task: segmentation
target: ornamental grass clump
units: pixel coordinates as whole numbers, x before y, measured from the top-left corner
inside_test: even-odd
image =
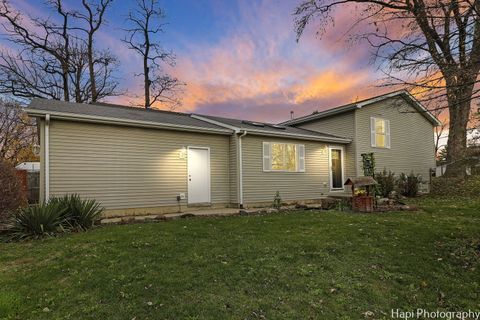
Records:
[[[62,197],[50,199],[50,203],[58,205],[65,210],[64,217],[64,224],[70,229],[76,229],[85,230],[91,228],[99,218],[104,209],[100,205],[99,203],[92,199],[81,199],[78,194],[73,194],[69,195],[66,195]]]
[[[57,198],[53,198],[45,204],[34,205],[22,208],[15,212],[10,220],[4,233],[6,241],[41,238],[47,236],[53,236],[60,233],[76,231],[84,231],[92,227],[99,218],[104,210],[97,201],[90,199],[82,199],[76,194],[72,194]]]
[[[19,209],[12,217],[9,224],[8,222],[6,236],[7,240],[18,240],[36,238],[40,238],[46,236],[51,236],[66,231],[63,226],[65,211],[65,209],[56,204],[48,203],[29,206]]]

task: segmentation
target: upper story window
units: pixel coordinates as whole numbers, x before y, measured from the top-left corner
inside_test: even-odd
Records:
[[[370,117],[371,123],[371,146],[378,148],[390,148],[390,121],[385,119],[374,117]]]
[[[305,149],[304,145],[287,143],[267,142],[263,142],[263,171],[301,172],[305,172]]]

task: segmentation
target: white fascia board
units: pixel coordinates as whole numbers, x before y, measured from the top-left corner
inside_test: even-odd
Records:
[[[247,130],[250,134],[257,135],[268,136],[288,138],[298,139],[305,140],[309,140],[327,142],[335,142],[347,144],[351,142],[353,141],[350,139],[344,138],[326,137],[307,135],[291,133],[287,133],[277,134],[273,132],[268,131],[256,130]]]
[[[434,123],[438,126],[439,125],[441,125],[441,122],[427,109],[412,95],[407,91],[404,91],[404,95],[420,109],[420,112],[422,112],[426,114],[431,120]]]

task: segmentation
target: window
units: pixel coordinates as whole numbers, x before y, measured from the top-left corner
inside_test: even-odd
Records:
[[[275,171],[298,172],[305,172],[305,149],[304,145],[298,144],[281,143],[271,142],[263,142],[263,171]]]
[[[390,121],[381,118],[371,117],[371,146],[379,148],[390,148]]]

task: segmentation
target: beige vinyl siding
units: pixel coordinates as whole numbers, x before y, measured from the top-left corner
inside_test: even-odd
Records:
[[[282,199],[286,201],[301,200],[310,200],[320,198],[329,191],[328,158],[328,149],[325,143],[307,141],[292,139],[282,139],[271,137],[254,136],[249,134],[242,138],[243,154],[243,182],[244,204],[247,205],[262,202],[272,202],[276,191],[279,191]],[[263,142],[276,142],[300,144],[305,145],[305,162],[306,168],[305,172],[263,172]]]
[[[234,205],[238,205],[239,202],[238,197],[239,188],[238,183],[239,183],[238,176],[238,168],[239,164],[237,156],[238,142],[238,136],[234,133],[229,139],[230,143],[229,150],[229,171],[230,193],[230,204]]]
[[[377,172],[385,168],[392,171],[397,174],[413,172],[417,174],[421,174],[427,182],[429,179],[429,169],[435,167],[434,141],[433,126],[427,119],[402,98],[396,98],[387,100],[370,105],[356,111],[357,135],[357,163],[360,168],[362,167],[361,153],[374,152]],[[390,121],[390,127],[391,145],[390,149],[382,148],[376,148],[371,146],[370,126],[370,117],[376,117],[388,120]]]
[[[344,174],[345,178],[357,176],[355,164],[356,155],[355,128],[355,111],[351,111],[345,113],[320,119],[297,125],[297,127],[319,132],[331,134],[352,139],[351,143],[345,145],[345,172]]]
[[[212,203],[228,204],[230,195],[229,172],[229,136],[207,134],[95,124],[81,123],[52,120],[50,126],[50,196],[57,196],[67,193],[79,193],[82,197],[94,198],[108,209],[121,209],[177,205],[176,196],[180,193],[185,193],[187,197],[187,171],[186,146],[210,147],[211,167],[211,195]],[[182,200],[182,204],[187,204],[186,200]]]

